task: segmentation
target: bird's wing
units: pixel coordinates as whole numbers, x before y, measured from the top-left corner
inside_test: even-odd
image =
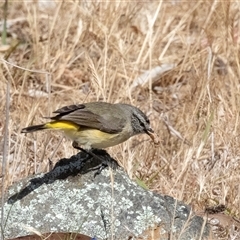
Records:
[[[85,107],[85,105],[83,104],[74,104],[76,105],[72,105],[61,107],[63,108],[58,109],[52,113],[57,113],[62,115],[66,115],[66,114],[70,113],[79,109],[84,109]]]
[[[85,105],[84,104],[80,104],[78,105],[74,105],[66,106],[55,111],[54,113],[59,113],[55,116],[50,118],[52,119],[50,120],[63,120],[72,122],[81,126],[97,129],[108,133],[116,133],[121,132],[124,126],[125,122],[125,120],[120,117],[120,115],[113,116],[109,114],[109,110],[105,108],[101,109],[101,116],[90,109]]]

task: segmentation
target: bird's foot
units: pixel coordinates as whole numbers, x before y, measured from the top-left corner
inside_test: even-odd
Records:
[[[91,171],[95,171],[96,169],[96,173],[94,174],[94,178],[95,177],[101,173],[106,167],[109,167],[113,169],[114,170],[116,170],[119,165],[116,160],[111,157],[107,152],[106,150],[98,149],[93,149],[87,150],[82,148],[78,146],[78,143],[74,141],[72,144],[73,147],[84,152],[89,155],[91,155],[94,159],[99,161],[99,165],[96,166],[89,169]]]

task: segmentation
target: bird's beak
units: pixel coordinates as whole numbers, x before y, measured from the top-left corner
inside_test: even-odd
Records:
[[[154,144],[159,144],[160,141],[158,137],[154,132],[152,128],[148,127],[150,128],[146,129],[146,133],[149,135],[152,140],[153,140]]]

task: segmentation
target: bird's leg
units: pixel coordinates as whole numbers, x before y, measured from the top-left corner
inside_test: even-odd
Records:
[[[119,165],[116,160],[111,157],[105,150],[101,149],[90,149],[89,151],[80,147],[79,147],[78,143],[74,141],[72,144],[73,147],[86,153],[87,154],[91,155],[92,157],[97,159],[101,161],[103,164],[108,166],[115,170]]]
[[[100,160],[101,164],[99,166],[88,169],[91,171],[93,171],[97,170],[95,174],[94,173],[94,177],[95,177],[101,173],[101,171],[105,169],[108,165],[107,163],[106,165],[106,160],[105,160],[102,158],[98,156],[91,151],[87,151],[86,149],[79,147],[78,143],[75,141],[73,141],[72,145],[74,148],[84,152],[87,154],[92,156],[92,157],[97,159]]]
[[[78,143],[75,141],[73,141],[72,146],[76,149],[80,150],[86,153],[87,154],[91,155],[92,157],[96,158],[102,162],[103,162],[103,159],[95,154],[91,151],[89,151],[83,148],[79,147]]]
[[[77,142],[75,141],[73,141],[72,146],[76,149],[86,153],[91,155],[93,157],[96,157],[90,154],[91,153],[86,150],[86,149],[79,147]],[[96,155],[97,159],[98,157]]]

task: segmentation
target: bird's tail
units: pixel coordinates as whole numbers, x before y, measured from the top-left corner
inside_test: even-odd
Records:
[[[43,130],[47,128],[45,125],[46,124],[42,124],[40,125],[30,126],[22,129],[21,132],[22,133],[28,133],[36,131]]]

